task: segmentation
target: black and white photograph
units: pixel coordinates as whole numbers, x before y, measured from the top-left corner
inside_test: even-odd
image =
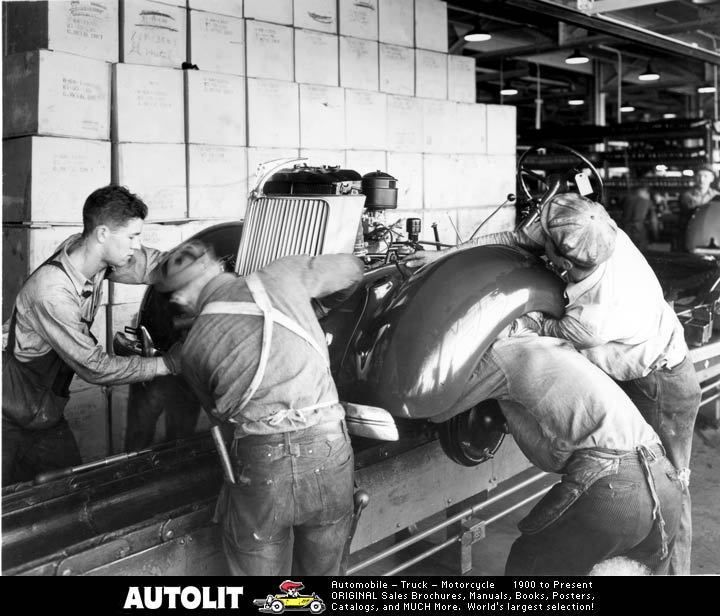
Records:
[[[688,586],[720,573],[720,0],[3,0],[2,5],[2,450],[1,573],[11,577],[111,576],[102,612],[239,610],[245,613],[323,612],[619,614],[619,589],[636,577],[689,578]]]

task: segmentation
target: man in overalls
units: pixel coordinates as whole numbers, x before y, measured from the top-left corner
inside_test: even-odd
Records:
[[[685,487],[681,520],[670,568],[670,574],[689,575],[692,538],[691,503],[689,488],[690,462],[694,424],[699,409],[701,390],[685,340],[683,328],[673,310],[665,300],[658,279],[644,257],[626,234],[618,228],[601,204],[573,193],[556,195],[545,207],[537,221],[522,231],[496,233],[476,238],[458,248],[490,244],[516,245],[536,253],[544,253],[567,281],[565,315],[559,319],[544,319],[541,334],[568,340],[588,359],[618,382],[659,436]],[[422,265],[437,259],[438,252],[426,251],[427,255],[412,255],[409,265]]]
[[[172,251],[158,269],[156,290],[171,293],[171,300],[197,316],[182,347],[182,372],[204,406],[218,422],[232,427],[234,436],[230,450],[231,476],[227,477],[218,500],[215,519],[221,524],[224,550],[233,575],[337,575],[343,571],[343,553],[352,518],[354,461],[344,417],[330,369],[326,341],[310,301],[356,287],[362,276],[362,262],[350,255],[297,256],[281,258],[246,278],[223,272],[223,267],[205,244],[190,240]]]
[[[624,556],[640,562],[658,574],[666,574],[679,519],[682,489],[678,474],[669,461],[657,435],[643,418],[625,393],[606,374],[583,357],[565,340],[542,336],[524,327],[522,318],[504,330],[482,359],[468,387],[468,395],[473,399],[498,399],[511,434],[527,458],[543,471],[562,474],[562,480],[551,489],[519,524],[522,534],[513,544],[506,565],[506,575],[586,575],[596,563],[617,556]]]
[[[3,353],[2,430],[2,467],[3,485],[32,479],[37,473],[79,465],[81,460],[76,441],[64,417],[64,410],[69,398],[69,384],[75,374],[89,383],[106,385],[145,381],[175,372],[179,358],[179,346],[164,357],[120,357],[107,354],[89,331],[101,302],[102,283],[105,278],[121,283],[147,283],[151,272],[164,253],[140,245],[140,237],[148,206],[124,187],[110,185],[96,190],[86,200],[83,210],[83,233],[69,237],[27,280],[17,296],[12,316],[6,325],[7,343]]]

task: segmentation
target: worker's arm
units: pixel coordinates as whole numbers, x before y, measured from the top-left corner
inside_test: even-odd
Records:
[[[580,318],[572,311],[567,313],[561,319],[556,319],[549,317],[545,317],[542,324],[542,334],[548,336],[564,339],[569,341],[578,349],[585,349],[604,344],[608,341],[604,339],[599,335],[598,330],[588,319]]]
[[[262,274],[276,280],[281,285],[286,281],[293,283],[299,282],[304,288],[310,298],[319,299],[335,294],[334,299],[340,295],[349,297],[363,278],[363,266],[361,260],[354,256],[347,254],[328,254],[313,257],[309,256],[290,256],[279,259],[262,268]]]
[[[405,259],[404,263],[409,267],[420,267],[428,264],[450,253],[458,251],[485,245],[504,245],[521,247],[537,255],[544,253],[545,236],[539,224],[537,223],[530,227],[529,231],[503,231],[479,236],[453,247],[440,251],[419,251]]]
[[[58,354],[76,373],[81,379],[94,384],[120,384],[147,381],[155,377],[170,374],[170,371],[161,357],[146,358],[137,356],[125,357],[111,356],[86,333],[79,304],[68,289],[60,287],[48,289],[45,296],[32,304],[33,321],[39,333]]]
[[[151,284],[150,275],[167,253],[145,246],[141,246],[141,248],[135,251],[133,256],[126,265],[108,271],[107,278],[114,282],[129,284]]]

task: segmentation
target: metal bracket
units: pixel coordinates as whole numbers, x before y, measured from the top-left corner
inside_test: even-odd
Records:
[[[460,537],[460,564],[461,574],[466,574],[473,568],[472,559],[472,546],[479,541],[486,537],[486,521],[475,517],[469,517],[463,519],[460,524],[462,531]]]

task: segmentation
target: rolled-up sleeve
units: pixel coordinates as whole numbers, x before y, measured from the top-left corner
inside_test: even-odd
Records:
[[[566,340],[570,342],[578,349],[585,349],[605,344],[607,341],[598,334],[594,328],[571,313],[568,313],[560,319],[546,317],[543,322],[542,331],[543,335],[554,337]]]
[[[130,261],[125,265],[110,271],[107,277],[110,281],[128,284],[151,284],[151,274],[167,253],[145,246],[141,246],[140,250],[136,250]]]
[[[161,358],[125,357],[112,356],[105,352],[83,329],[79,304],[67,289],[60,287],[48,289],[47,295],[32,305],[34,320],[37,330],[65,362],[81,379],[94,384],[120,384],[147,381],[155,377],[160,369],[163,361]]]

